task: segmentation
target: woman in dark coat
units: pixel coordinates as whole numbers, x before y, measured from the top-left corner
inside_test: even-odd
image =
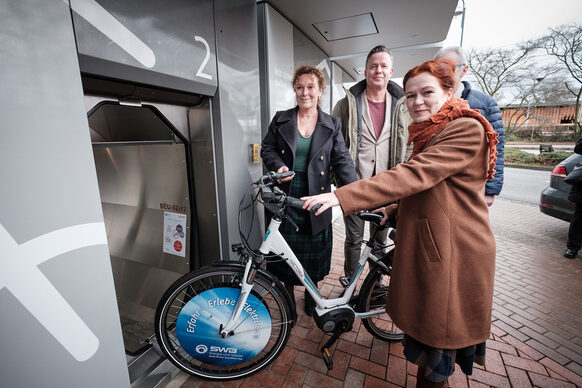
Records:
[[[281,183],[281,188],[290,195],[297,198],[308,195],[331,192],[331,177],[332,170],[339,184],[344,185],[356,180],[355,168],[345,145],[341,131],[341,121],[321,111],[318,105],[325,86],[325,80],[320,70],[311,66],[302,66],[295,71],[293,82],[297,104],[295,108],[276,113],[262,142],[261,156],[268,170],[282,172],[293,170],[295,175]],[[289,209],[289,213],[299,228],[298,233],[290,222],[285,222],[281,227],[281,232],[315,284],[328,274],[330,269],[332,245],[331,210],[317,217],[304,211]],[[293,285],[300,285],[298,279],[285,263],[277,262],[269,265],[268,269],[283,282],[293,296]],[[315,305],[310,295],[305,292],[306,314],[312,315]]]

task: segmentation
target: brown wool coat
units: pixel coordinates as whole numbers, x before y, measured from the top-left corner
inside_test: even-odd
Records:
[[[395,256],[386,309],[396,324],[406,333],[417,340],[432,347],[444,349],[456,349],[484,342],[489,336],[490,331],[495,262],[495,240],[490,226],[487,207],[484,201],[488,154],[487,142],[482,124],[471,118],[458,118],[449,123],[427,143],[423,151],[406,163],[401,164],[370,179],[360,180],[335,191],[345,215],[364,209],[373,209],[399,199]]]

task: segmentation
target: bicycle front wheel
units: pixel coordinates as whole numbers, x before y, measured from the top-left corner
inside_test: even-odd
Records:
[[[376,265],[370,270],[363,283],[361,289],[358,307],[358,311],[365,312],[380,310],[383,312],[368,318],[363,318],[362,322],[367,330],[374,336],[385,341],[399,341],[403,339],[404,333],[395,325],[390,317],[385,311],[386,300],[390,282],[390,271],[382,269],[380,266]],[[393,256],[394,250],[387,253],[388,256]],[[392,257],[389,257],[389,262],[391,262]]]
[[[205,378],[219,380],[241,378],[258,371],[274,360],[284,348],[289,337],[292,325],[291,311],[280,284],[258,272],[255,278],[252,290],[245,305],[232,335],[222,338],[219,333],[231,316],[240,294],[240,284],[244,271],[244,267],[234,266],[214,266],[187,274],[176,281],[164,294],[157,308],[155,322],[156,335],[161,349],[172,363],[187,373]]]

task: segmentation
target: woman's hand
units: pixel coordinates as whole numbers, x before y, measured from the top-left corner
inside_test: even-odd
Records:
[[[387,220],[394,217],[396,213],[398,206],[397,204],[392,204],[390,205],[385,207],[379,208],[371,212],[374,213],[383,214],[384,216],[380,223],[382,225],[384,225]]]
[[[299,198],[305,201],[303,209],[310,211],[314,205],[321,204],[321,208],[314,214],[317,216],[322,213],[329,208],[339,205],[339,201],[337,197],[336,197],[334,193],[326,193],[318,195]]]
[[[286,172],[290,171],[288,170],[290,169],[286,166],[281,166],[277,171],[277,173]],[[294,175],[293,175],[286,178],[282,179],[278,181],[279,183],[282,182],[291,181],[289,180],[293,179]]]

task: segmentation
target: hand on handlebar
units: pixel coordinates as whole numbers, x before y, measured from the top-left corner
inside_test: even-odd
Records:
[[[393,218],[396,214],[396,213],[398,206],[397,204],[392,204],[390,205],[385,207],[379,208],[371,212],[374,213],[383,214],[384,216],[380,223],[380,225],[384,225],[388,219]]]
[[[302,197],[301,200],[305,201],[302,208],[310,211],[316,204],[321,204],[321,207],[316,211],[315,215],[317,216],[322,213],[329,208],[339,205],[339,201],[334,193],[326,193],[313,196]]]
[[[277,171],[277,173],[288,172],[289,170],[290,169],[286,166],[281,166]],[[292,180],[294,176],[294,174],[291,176],[287,177],[280,180],[278,181],[280,182],[284,182]]]

